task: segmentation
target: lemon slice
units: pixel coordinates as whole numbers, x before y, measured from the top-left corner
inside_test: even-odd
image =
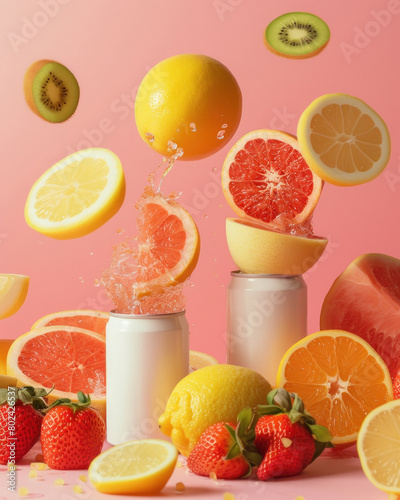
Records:
[[[29,284],[29,278],[28,276],[12,274],[0,274],[0,319],[4,319],[16,313],[23,304],[27,295]]]
[[[102,493],[115,494],[151,494],[160,492],[166,484],[173,472],[177,460],[178,452],[175,446],[167,441],[155,439],[147,439],[127,442],[113,447],[102,453],[93,460],[89,468],[88,475],[95,488]]]
[[[218,364],[218,360],[212,356],[208,354],[199,351],[191,350],[189,352],[189,366],[194,370],[196,370],[206,366]]]
[[[89,148],[75,153],[65,158],[51,167],[35,182],[28,196],[25,208],[25,218],[28,225],[37,231],[48,236],[59,239],[65,239],[81,237],[97,229],[114,215],[122,205],[125,194],[125,178],[119,158],[111,151],[101,148]]]
[[[400,400],[394,400],[378,407],[369,413],[363,422],[357,440],[357,449],[364,472],[370,481],[378,488],[388,493],[400,495],[400,474],[399,463],[400,457],[399,453],[400,447]]]
[[[333,184],[344,186],[356,185],[370,181],[379,175],[386,166],[390,157],[390,136],[387,126],[380,116],[362,100],[346,94],[328,94],[314,100],[302,114],[298,122],[297,135],[301,153],[311,169],[322,179]]]

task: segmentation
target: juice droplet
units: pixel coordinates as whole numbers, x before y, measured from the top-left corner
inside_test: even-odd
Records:
[[[85,281],[83,277],[80,277],[78,278],[81,283],[84,283]]]
[[[217,139],[222,140],[220,139],[224,139],[225,130],[220,130],[217,135]]]
[[[176,150],[177,148],[177,144],[175,143],[171,140],[169,140],[167,144],[168,151],[169,150]]]
[[[212,172],[216,172],[217,170],[216,166],[215,168],[214,166],[212,169]]]
[[[125,232],[125,229],[121,227],[122,228],[118,228],[116,231],[117,234],[121,234]]]
[[[154,142],[155,137],[154,136],[154,135],[148,132],[147,131],[145,135],[147,139],[150,142]]]
[[[226,129],[228,126],[226,123],[221,126],[222,129]]]
[[[196,132],[197,128],[196,129],[196,124],[192,122],[193,123],[190,123],[189,127],[191,131]]]

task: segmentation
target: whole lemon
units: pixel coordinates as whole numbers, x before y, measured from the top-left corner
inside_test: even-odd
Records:
[[[226,66],[214,59],[205,55],[183,54],[168,58],[155,65],[145,76],[138,89],[135,104],[135,116],[137,128],[142,139],[156,151],[167,157],[183,151],[182,160],[196,160],[209,156],[223,147],[232,137],[240,122],[242,107],[242,98],[239,86],[235,78]]]
[[[266,403],[267,394],[272,390],[269,382],[260,374],[247,368],[225,364],[218,364],[204,367],[193,372],[181,380],[176,386],[172,392],[167,403],[165,411],[159,418],[159,426],[161,431],[172,439],[173,443],[184,456],[188,456],[203,432],[210,426],[218,422],[236,422],[237,415],[244,408]]]

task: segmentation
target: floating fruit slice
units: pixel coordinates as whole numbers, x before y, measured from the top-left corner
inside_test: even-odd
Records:
[[[164,487],[173,473],[176,464],[178,453],[174,445],[164,440],[148,439],[147,440],[131,441],[110,448],[99,455],[91,462],[88,473],[89,479],[97,490],[103,493],[114,494],[145,495],[159,493]]]
[[[206,366],[218,364],[218,360],[212,356],[208,354],[199,351],[191,350],[189,352],[189,365],[192,370],[196,370],[202,368]]]
[[[13,339],[0,339],[0,374],[5,375],[7,374],[7,367],[6,369],[7,361],[7,356],[9,349],[11,345],[14,341]]]
[[[311,103],[302,114],[298,122],[297,133],[301,151],[305,159],[314,172],[325,181],[341,186],[350,186],[367,182],[378,176],[386,166],[390,157],[390,136],[386,124],[378,114],[362,100],[346,94],[326,94],[318,98]]]
[[[24,82],[24,92],[26,101],[33,112],[47,121],[54,123],[63,122],[73,115],[78,105],[80,92],[78,83],[75,77],[68,68],[57,62],[50,60],[41,60],[32,64],[25,73]]]
[[[91,394],[92,406],[98,409],[101,415],[105,418],[106,391],[105,384],[105,337],[91,331],[73,327],[54,326],[34,330],[19,337],[14,341],[9,350],[7,360],[7,375],[16,377],[21,385],[50,388],[54,385],[54,389],[48,396],[49,404],[58,398],[68,398],[77,402],[76,396],[79,391]]]
[[[313,173],[304,160],[300,152],[296,138],[286,133],[270,130],[257,130],[247,134],[238,141],[229,152],[224,162],[222,170],[222,186],[225,197],[232,208],[240,217],[282,226],[283,222],[295,224],[303,222],[310,216],[316,205],[320,196],[322,185],[321,179]]]
[[[400,260],[385,254],[371,253],[362,255],[354,260],[340,276],[333,283],[324,300],[321,311],[320,322],[321,329],[342,329],[356,334],[368,342],[378,353],[388,366],[391,376],[395,377],[400,367],[400,330],[399,326],[400,310]]]
[[[290,58],[306,58],[311,57],[319,53],[326,45],[330,38],[330,30],[326,23],[320,18],[312,14],[303,12],[291,12],[282,15],[273,20],[267,27],[265,33],[265,42],[267,47],[276,54]]]
[[[363,422],[357,440],[357,449],[364,472],[373,485],[382,490],[390,494],[394,494],[393,498],[399,498],[395,495],[400,495],[400,476],[398,464],[399,459],[400,439],[400,400],[389,402],[375,409],[369,413]]]
[[[140,136],[151,148],[167,157],[174,156],[183,160],[198,160],[214,153],[226,145],[235,132],[240,122],[242,107],[242,97],[238,83],[228,68],[215,59],[204,55],[190,54],[182,54],[165,59],[152,68],[144,78],[138,90],[135,105],[135,119]]]
[[[89,148],[72,154],[54,165],[43,174],[35,183],[31,189],[25,207],[25,219],[29,226],[41,233],[54,238],[65,239],[81,237],[95,230],[116,214],[123,202],[125,194],[125,180],[121,164],[117,156],[109,150],[101,148]]]
[[[277,231],[264,225],[242,219],[227,218],[226,223],[226,232],[228,247],[233,260],[240,271],[249,274],[274,274],[297,275],[305,273],[318,261],[327,246],[328,240],[324,238],[300,236]]]
[[[0,319],[4,319],[11,316],[17,312],[23,304],[27,296],[29,285],[29,278],[28,276],[13,274],[0,274]]]
[[[109,313],[100,311],[88,310],[69,310],[49,314],[37,320],[33,325],[31,329],[33,330],[50,326],[69,326],[76,327],[92,331],[105,336],[106,327],[109,317]]]
[[[277,376],[277,385],[292,393],[297,393],[303,401],[309,412],[320,424],[326,426],[333,436],[332,442],[335,446],[344,447],[354,444],[365,416],[373,409],[393,399],[392,383],[388,369],[382,359],[368,343],[356,335],[341,330],[327,330],[312,334],[299,341],[286,352],[281,361]]]

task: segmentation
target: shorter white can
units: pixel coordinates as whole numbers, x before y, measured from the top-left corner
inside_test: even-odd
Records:
[[[232,271],[228,290],[227,353],[227,363],[249,368],[260,373],[274,386],[280,361],[286,351],[295,343],[307,335],[307,288],[302,276],[245,274],[238,271]]]
[[[114,445],[135,439],[158,438],[166,438],[158,429],[158,419],[165,409],[167,401],[176,384],[189,373],[189,330],[184,311],[178,313],[149,315],[135,315],[111,313],[106,328],[106,384],[107,406],[107,441]]]

